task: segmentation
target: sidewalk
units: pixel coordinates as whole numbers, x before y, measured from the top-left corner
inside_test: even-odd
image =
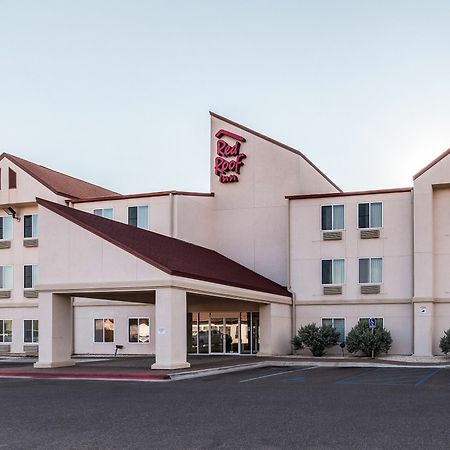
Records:
[[[194,355],[187,358],[191,365],[190,369],[169,370],[151,370],[150,366],[155,361],[154,357],[83,358],[74,358],[76,365],[71,367],[48,369],[34,369],[33,364],[36,360],[32,358],[0,358],[0,378],[66,379],[133,381],[162,381],[177,380],[208,376],[273,366],[280,367],[306,366],[333,367],[418,367],[426,368],[435,367],[450,368],[450,356],[420,357],[390,355],[374,359],[361,357],[316,357],[292,355],[277,357],[266,357],[231,355],[210,355],[198,356]]]

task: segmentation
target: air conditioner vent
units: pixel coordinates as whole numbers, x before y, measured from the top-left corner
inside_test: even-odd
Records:
[[[0,299],[12,298],[11,297],[11,291],[7,290],[0,290]]]
[[[342,294],[342,286],[323,286],[323,294],[326,295],[337,295]]]
[[[6,241],[0,241],[0,249],[7,249],[11,247],[11,241],[8,241],[4,240]]]
[[[379,294],[380,292],[380,285],[362,285],[361,288],[361,294]]]
[[[360,235],[361,239],[369,239],[380,238],[380,230],[378,229],[369,229],[367,230],[362,230],[360,231]]]
[[[38,354],[38,345],[30,344],[25,344],[27,345],[23,345],[23,352],[28,356],[37,356]]]
[[[0,354],[9,353],[11,352],[11,346],[7,344],[0,344]]]
[[[327,241],[332,240],[342,240],[342,232],[340,231],[327,231],[323,232],[323,240]]]
[[[38,239],[36,238],[32,238],[30,239],[24,239],[23,243],[24,247],[38,247]]]
[[[38,298],[39,294],[38,291],[37,291],[33,289],[27,289],[25,290],[24,291],[24,297],[27,298]]]

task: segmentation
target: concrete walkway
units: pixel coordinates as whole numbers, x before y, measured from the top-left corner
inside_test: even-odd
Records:
[[[77,364],[71,367],[52,369],[34,369],[33,364],[36,360],[32,358],[0,358],[0,378],[72,379],[131,381],[166,381],[208,376],[272,366],[282,367],[305,366],[332,367],[435,367],[450,368],[450,356],[421,357],[403,356],[386,356],[374,359],[361,357],[314,357],[293,355],[278,357],[267,357],[228,355],[191,355],[187,357],[191,365],[190,369],[170,370],[151,370],[150,366],[154,361],[154,357],[83,358],[74,358]]]

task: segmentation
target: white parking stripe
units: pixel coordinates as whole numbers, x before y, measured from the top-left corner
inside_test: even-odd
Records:
[[[292,373],[300,371],[312,370],[318,368],[318,366],[314,366],[312,367],[308,367],[294,370],[290,370],[267,375],[265,375],[248,379],[242,380],[239,382],[242,383],[261,379],[280,375],[285,374]]]

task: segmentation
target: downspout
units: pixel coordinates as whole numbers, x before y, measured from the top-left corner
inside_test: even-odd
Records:
[[[296,334],[296,297],[295,292],[292,292],[291,279],[291,211],[290,206],[291,202],[288,198],[288,212],[287,235],[287,287],[288,291],[292,294],[291,315],[291,335],[293,339]],[[291,351],[294,355],[294,348],[291,344]]]

